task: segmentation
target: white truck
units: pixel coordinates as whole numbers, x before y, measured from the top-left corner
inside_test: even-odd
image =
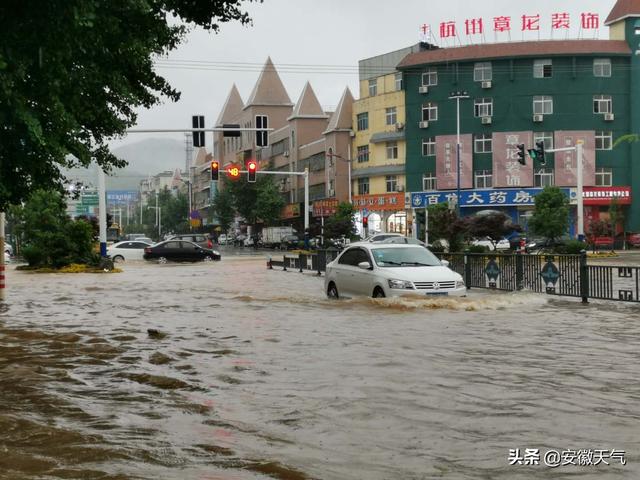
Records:
[[[290,225],[285,227],[267,227],[262,229],[261,235],[262,243],[265,247],[276,248],[280,247],[281,244],[284,237],[288,235],[296,235],[296,231]]]

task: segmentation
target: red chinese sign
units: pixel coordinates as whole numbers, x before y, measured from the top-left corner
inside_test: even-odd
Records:
[[[445,136],[436,136],[436,176],[437,188],[440,190],[456,189],[458,180],[457,167],[457,140],[456,135],[449,135]],[[460,151],[460,184],[461,188],[473,188],[472,167],[472,134],[465,134],[460,136],[460,142],[461,146]]]
[[[511,32],[514,24],[521,31],[540,31],[542,27],[549,26],[553,30],[569,29],[571,25],[571,15],[566,12],[553,12],[548,19],[543,19],[540,14],[524,14],[513,19],[509,16],[494,16],[492,20],[492,32]],[[577,23],[582,30],[596,30],[600,28],[600,19],[598,13],[588,12],[582,12]],[[484,22],[483,18],[469,18],[464,20],[464,29],[460,29],[466,35],[480,35],[485,34]],[[458,36],[458,29],[455,21],[443,21],[438,24],[438,33],[440,38],[454,38]],[[426,41],[431,37],[431,28],[429,24],[425,23],[419,27],[421,40]],[[491,25],[487,25],[488,30]]]
[[[380,211],[391,210],[396,211],[405,209],[404,208],[405,201],[403,193],[388,193],[384,194],[380,194],[358,195],[354,196],[352,202],[355,209],[361,210],[366,208],[370,211]]]
[[[324,199],[313,202],[313,217],[327,217],[332,215],[336,213],[339,201],[335,198],[331,198],[327,199]]]
[[[610,205],[614,199],[621,205],[627,205],[631,204],[631,188],[626,186],[617,186],[613,187],[585,187],[583,191],[583,199],[584,205]]]

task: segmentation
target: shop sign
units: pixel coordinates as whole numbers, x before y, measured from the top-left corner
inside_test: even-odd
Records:
[[[292,204],[288,204],[283,207],[281,218],[285,219],[299,217],[300,215],[300,204],[298,203],[294,203]]]
[[[478,190],[464,190],[460,192],[461,200],[460,207],[486,207],[513,206],[534,206],[534,197],[544,189],[541,188],[526,188],[522,189],[500,189]],[[455,191],[433,191],[431,192],[415,192],[411,194],[411,202],[412,208],[422,208],[441,203],[455,204],[457,199],[457,195]],[[566,196],[569,197],[569,189],[561,189]]]
[[[388,193],[375,195],[377,194],[360,195],[354,196],[352,202],[355,209],[360,210],[367,209],[371,211],[385,211],[389,210],[393,211],[404,210],[404,193]]]
[[[583,191],[583,204],[589,206],[596,205],[609,206],[614,199],[621,205],[630,205],[632,200],[631,197],[631,188],[627,186],[616,186],[612,187],[585,187]],[[571,189],[571,203],[575,205],[577,193],[576,189]]]
[[[336,213],[339,201],[335,198],[329,198],[325,199],[319,200],[313,202],[313,217],[327,217],[332,215]]]
[[[138,201],[139,196],[139,192],[135,190],[111,190],[106,192],[106,200],[109,205],[125,205],[129,203],[133,203]]]

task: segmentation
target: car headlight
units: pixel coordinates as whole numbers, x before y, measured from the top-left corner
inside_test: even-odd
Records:
[[[456,288],[461,288],[465,287],[465,282],[462,280],[458,281],[456,281]]]
[[[388,282],[389,288],[394,289],[413,289],[414,287],[412,283],[413,282],[394,279],[389,279]]]
[[[213,254],[216,255],[220,255],[219,251],[215,250],[212,250]]]

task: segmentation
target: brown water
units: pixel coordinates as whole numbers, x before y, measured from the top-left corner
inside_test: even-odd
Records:
[[[295,272],[268,271],[262,258],[226,258],[220,263],[191,265],[126,264],[124,273],[107,275],[36,275],[9,271],[8,305],[0,314],[0,479],[288,479],[421,479],[640,478],[640,307],[615,304],[582,304],[538,295],[473,293],[466,299],[352,300],[335,302],[324,299],[321,278]],[[625,449],[627,465],[583,467],[508,466],[509,448]],[[148,328],[160,330],[150,337]]]

